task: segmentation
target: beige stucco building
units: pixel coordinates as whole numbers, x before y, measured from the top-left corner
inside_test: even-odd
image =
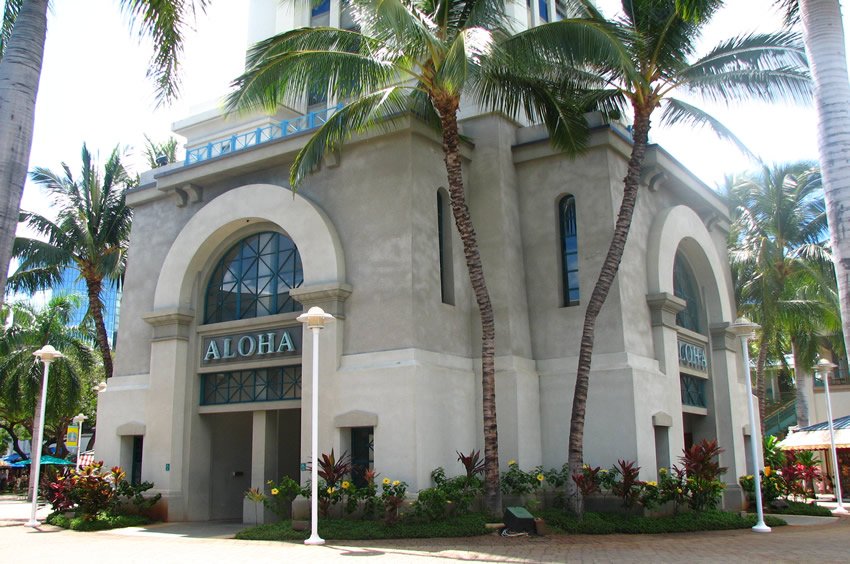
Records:
[[[187,161],[149,171],[127,199],[136,211],[121,315],[115,375],[99,398],[98,458],[130,468],[164,495],[169,518],[196,520],[242,517],[244,492],[285,474],[307,480],[301,463],[309,459],[311,347],[295,317],[315,304],[337,317],[320,335],[320,451],[350,452],[359,463],[410,484],[412,492],[430,485],[430,471],[439,466],[460,471],[455,452],[482,448],[478,319],[460,244],[448,211],[440,138],[412,116],[397,117],[391,131],[358,137],[332,156],[293,194],[287,183],[289,164],[314,127],[332,110],[304,106],[275,115],[227,119],[214,110],[174,125],[187,139]],[[609,467],[619,458],[637,460],[643,479],[655,479],[657,467],[676,463],[686,443],[716,437],[722,447],[721,465],[728,468],[727,506],[741,505],[737,476],[746,472],[747,417],[740,347],[727,326],[736,317],[725,247],[729,219],[724,201],[655,145],[647,153],[646,170],[622,267],[598,322],[585,437],[586,462]],[[584,308],[609,243],[620,200],[630,145],[626,128],[599,124],[586,154],[573,160],[552,149],[542,127],[522,126],[501,116],[468,112],[463,122],[466,190],[497,320],[497,402],[501,464],[515,458],[524,469],[565,463],[571,403]],[[253,40],[308,18],[264,0],[253,2],[253,22]],[[339,25],[338,2],[330,3],[330,24]]]

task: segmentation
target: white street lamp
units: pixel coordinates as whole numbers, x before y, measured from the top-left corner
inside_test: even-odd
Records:
[[[824,382],[826,401],[828,425],[830,437],[834,482],[834,491],[837,503],[837,507],[831,512],[834,514],[846,514],[849,512],[843,507],[843,502],[838,461],[834,435],[834,429],[829,386],[829,377],[832,371],[837,366],[824,358],[821,358],[814,368],[816,375],[819,374]]]
[[[80,456],[82,445],[83,423],[87,416],[81,413],[73,418],[73,422],[77,425],[77,431],[78,437],[77,441],[76,464],[76,470],[79,474],[80,464]]]
[[[50,345],[45,345],[33,354],[44,363],[44,375],[42,383],[41,400],[40,412],[38,416],[39,425],[37,435],[31,449],[31,474],[34,484],[32,496],[31,513],[31,517],[25,526],[36,527],[40,524],[36,519],[41,456],[41,447],[43,439],[43,435],[48,384],[49,370],[51,362],[64,356]]]
[[[317,461],[318,443],[318,388],[319,374],[318,370],[319,350],[319,331],[324,328],[326,322],[331,322],[335,318],[318,307],[311,307],[308,312],[299,316],[296,320],[306,324],[306,327],[312,330],[313,337],[312,366],[312,406],[311,410],[312,428],[311,480],[311,536],[303,542],[308,545],[321,545],[326,542],[318,534],[318,465]]]
[[[759,445],[756,439],[757,435],[753,399],[748,345],[748,341],[755,337],[755,332],[760,326],[743,317],[739,317],[730,327],[740,337],[742,349],[748,409],[750,432],[751,457],[754,469],[754,484],[757,512],[757,524],[751,529],[755,532],[765,533],[771,531],[770,527],[765,524],[764,519],[760,472],[758,451]]]

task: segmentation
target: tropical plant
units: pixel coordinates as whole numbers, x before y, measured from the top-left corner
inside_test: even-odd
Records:
[[[593,96],[598,106],[608,113],[615,111],[632,117],[632,144],[622,198],[610,245],[586,309],[580,346],[570,426],[569,459],[571,474],[579,473],[583,462],[584,427],[596,321],[618,271],[630,228],[647,147],[651,120],[660,108],[660,123],[667,125],[707,126],[720,136],[745,149],[738,139],[712,116],[692,104],[672,96],[678,91],[728,103],[756,100],[771,102],[780,100],[809,101],[811,93],[803,48],[798,35],[787,31],[734,37],[722,42],[700,58],[694,59],[698,40],[713,14],[723,4],[722,0],[622,0],[622,16],[608,21],[589,0],[566,0],[562,3],[569,15],[584,18],[603,31],[620,58],[616,64],[587,68],[582,79],[605,88]],[[542,63],[560,63],[565,74],[576,75],[568,32],[572,30],[572,19],[533,28],[512,38],[505,46],[511,53],[534,52],[535,60],[528,60],[526,66],[536,69]],[[574,509],[579,510],[578,491],[573,483],[568,483]]]
[[[21,422],[31,437],[37,437],[39,430],[39,418],[34,415],[41,410],[43,367],[33,356],[34,352],[49,343],[65,356],[52,362],[49,376],[45,409],[45,424],[59,428],[66,426],[78,409],[86,374],[93,367],[95,360],[91,348],[91,334],[77,327],[70,326],[70,313],[78,302],[72,297],[60,296],[51,299],[43,310],[26,303],[12,303],[0,308],[0,315],[9,320],[0,333],[0,417],[6,422]],[[33,449],[43,447],[34,444]],[[31,481],[31,492],[34,485]]]
[[[72,265],[78,270],[87,287],[88,315],[92,320],[96,331],[98,348],[102,354],[105,378],[110,379],[113,371],[112,355],[103,315],[102,289],[106,280],[120,282],[125,271],[130,228],[132,221],[132,209],[126,205],[125,192],[128,176],[122,164],[117,147],[113,150],[101,173],[84,143],[82,150],[82,170],[79,178],[74,178],[69,166],[63,163],[63,174],[39,167],[31,173],[32,180],[47,190],[52,197],[58,212],[56,221],[34,212],[21,212],[21,222],[37,234],[34,238],[20,237],[16,239],[13,255],[20,260],[19,267],[8,280],[8,288],[32,292],[55,285],[60,279],[65,268]]]
[[[178,141],[174,136],[170,137],[164,142],[156,142],[146,135],[145,136],[144,155],[148,166],[153,169],[173,163],[177,162],[177,155]]]
[[[318,460],[319,467],[317,471],[318,475],[323,479],[328,487],[334,487],[338,486],[345,476],[349,475],[352,467],[350,458],[346,452],[338,459],[336,459],[333,448],[329,455],[323,452]]]
[[[718,459],[723,450],[718,445],[716,439],[708,440],[704,439],[684,451],[681,461],[686,479],[689,506],[696,511],[716,508],[725,485],[719,478],[727,469],[719,465]]]
[[[385,477],[382,482],[382,486],[381,499],[384,505],[385,511],[385,521],[388,525],[396,523],[399,517],[399,509],[405,498],[408,483],[399,480],[395,480]]]
[[[18,219],[18,211],[25,182],[33,134],[34,116],[46,36],[48,0],[5,0],[0,43],[0,158],[0,261],[0,288],[5,285]],[[132,30],[152,40],[154,52],[147,75],[156,83],[158,101],[162,102],[174,100],[179,90],[179,59],[184,47],[184,35],[197,9],[203,10],[210,0],[120,0],[121,7],[127,16]]]
[[[836,275],[844,341],[850,343],[850,265],[850,233],[846,228],[846,215],[844,211],[850,202],[850,147],[836,140],[850,137],[850,115],[843,111],[850,102],[850,87],[846,57],[845,37],[839,0],[775,0],[786,9],[789,23],[801,22],[806,51],[811,64],[814,86],[814,99],[818,114],[818,146],[824,182],[826,207],[830,229],[830,243]]]
[[[269,489],[269,495],[264,497],[263,501],[264,505],[281,519],[288,519],[291,514],[291,503],[297,496],[302,494],[303,490],[298,482],[293,479],[289,476],[284,476],[277,482],[271,480],[267,482]]]
[[[226,101],[230,110],[263,109],[274,112],[281,103],[294,107],[300,105],[306,92],[327,92],[328,98],[344,101],[342,106],[321,126],[298,153],[289,172],[293,190],[320,163],[324,153],[338,149],[351,136],[371,128],[392,129],[394,117],[409,112],[440,130],[452,212],[462,243],[471,284],[480,315],[482,338],[482,400],[486,494],[485,503],[491,514],[500,512],[497,421],[495,395],[495,321],[474,228],[465,197],[457,115],[462,101],[478,102],[512,116],[524,113],[535,122],[545,115],[552,139],[564,148],[579,149],[586,135],[586,125],[574,104],[565,101],[545,74],[531,75],[501,55],[497,42],[509,34],[504,0],[350,0],[346,6],[359,29],[305,28],[292,30],[262,41],[249,51],[245,73],[234,81],[235,90]],[[595,28],[583,28],[582,45],[588,45]]]
[[[473,450],[467,456],[458,451],[455,452],[458,456],[458,460],[464,467],[467,478],[471,478],[478,474],[484,474],[484,460],[480,458],[480,450]]]
[[[791,336],[794,354],[802,355],[801,343],[809,341],[808,367],[818,345],[807,335],[822,329],[820,321],[827,306],[821,296],[821,287],[807,293],[802,289],[823,277],[812,277],[822,265],[831,263],[823,241],[827,228],[820,174],[812,163],[801,162],[763,167],[734,181],[728,192],[733,221],[730,237],[730,257],[739,309],[762,327],[759,337],[756,367],[756,386],[761,414],[765,413],[766,403],[764,373],[769,351],[776,346],[784,328]],[[800,358],[795,358],[795,366],[805,365]],[[784,356],[780,351],[776,358],[784,362]]]

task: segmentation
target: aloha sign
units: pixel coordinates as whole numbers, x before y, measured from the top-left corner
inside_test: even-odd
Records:
[[[202,364],[208,364],[234,361],[257,360],[282,356],[296,356],[300,354],[302,330],[299,326],[259,332],[216,336],[204,338],[201,360]]]

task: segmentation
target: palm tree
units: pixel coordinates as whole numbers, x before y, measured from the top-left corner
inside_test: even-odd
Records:
[[[0,288],[5,285],[18,219],[18,211],[26,177],[33,134],[34,114],[45,43],[48,0],[6,0],[0,36],[0,151]],[[183,36],[197,8],[204,9],[210,0],[120,0],[120,5],[129,18],[133,29],[153,40],[154,52],[148,74],[156,84],[159,102],[170,101],[176,97],[179,87],[178,77],[179,60],[184,44]]]
[[[811,163],[801,162],[762,168],[737,180],[730,189],[729,197],[734,221],[730,235],[730,253],[740,310],[761,325],[756,366],[756,386],[762,420],[761,426],[764,433],[764,415],[766,405],[764,372],[769,349],[779,339],[783,327],[791,339],[793,351],[798,354],[798,365],[806,358],[803,333],[816,327],[811,321],[819,318],[823,308],[823,301],[810,299],[804,285],[811,286],[813,273],[818,263],[829,262],[829,257],[824,247],[823,237],[827,229],[820,173]]]
[[[845,211],[850,203],[850,147],[846,141],[850,136],[850,115],[845,111],[850,103],[850,82],[848,78],[844,30],[839,0],[776,0],[776,4],[786,9],[788,23],[802,22],[803,38],[811,65],[814,85],[814,98],[818,113],[818,144],[821,167],[824,180],[826,206],[830,229],[830,240],[837,283],[842,322],[842,332],[846,343],[850,343],[850,235],[847,228],[848,217]]]
[[[87,286],[88,312],[94,323],[98,346],[103,357],[105,377],[110,379],[113,369],[112,356],[103,316],[103,304],[101,298],[104,280],[121,281],[125,268],[133,212],[125,203],[125,188],[129,179],[120,159],[117,147],[112,151],[101,175],[84,143],[82,150],[82,173],[79,179],[75,179],[68,166],[63,163],[63,175],[43,168],[36,168],[31,175],[32,180],[46,189],[53,197],[58,209],[58,216],[55,222],[35,212],[21,212],[21,221],[47,241],[36,238],[16,238],[14,256],[21,261],[17,270],[8,280],[8,287],[14,291],[23,290],[30,292],[51,286],[59,280],[64,269],[72,265],[78,269]]]
[[[551,136],[564,147],[579,149],[587,129],[576,110],[552,92],[545,76],[519,77],[513,73],[510,61],[501,57],[497,42],[507,36],[504,0],[350,0],[347,5],[360,31],[331,28],[306,28],[292,30],[258,43],[249,53],[246,72],[233,83],[237,89],[226,102],[230,110],[263,109],[274,111],[280,103],[297,106],[306,92],[324,92],[346,103],[308,141],[292,163],[290,183],[295,189],[328,150],[333,150],[352,135],[374,127],[391,127],[391,117],[410,111],[441,131],[452,213],[462,242],[469,275],[481,319],[482,337],[482,377],[486,506],[493,514],[501,510],[495,392],[495,331],[494,316],[473,226],[464,195],[457,114],[464,95],[512,115],[522,111],[534,119],[546,115]],[[594,40],[584,35],[585,44]]]
[[[672,96],[677,91],[709,99],[736,103],[752,99],[771,102],[779,100],[807,101],[811,97],[802,44],[797,35],[790,32],[754,34],[731,38],[718,45],[701,58],[695,59],[696,43],[710,18],[722,4],[722,0],[622,0],[622,17],[607,21],[589,0],[565,0],[563,5],[574,14],[612,31],[607,35],[617,52],[622,54],[619,64],[590,68],[608,88],[607,97],[600,98],[600,107],[609,110],[617,108],[632,118],[632,148],[624,181],[624,193],[610,246],[587,306],[580,346],[571,418],[568,461],[571,474],[579,474],[583,460],[584,426],[596,320],[619,268],[631,224],[652,119],[661,108],[660,123],[667,125],[677,124],[707,126],[720,136],[745,149],[732,133],[710,115],[692,104]],[[550,62],[569,60],[563,53],[569,46],[566,34],[571,22],[554,22],[524,32],[513,39],[519,50],[532,52]],[[578,512],[582,508],[575,483],[568,481],[571,497]],[[576,72],[569,64],[563,67],[569,73]]]
[[[49,343],[66,356],[52,363],[45,408],[45,421],[67,419],[77,411],[82,391],[83,374],[93,368],[94,360],[90,346],[90,335],[79,328],[69,326],[71,312],[76,305],[75,297],[61,296],[52,299],[45,308],[38,310],[27,304],[17,303],[0,308],[0,314],[11,321],[0,331],[0,408],[5,419],[15,421],[31,421],[29,428],[31,437],[37,436],[39,428],[39,419],[33,415],[40,412],[41,402],[46,400],[41,395],[43,368],[34,358],[32,353]],[[32,495],[34,485],[31,481],[29,489]],[[33,444],[32,449],[44,447]]]

